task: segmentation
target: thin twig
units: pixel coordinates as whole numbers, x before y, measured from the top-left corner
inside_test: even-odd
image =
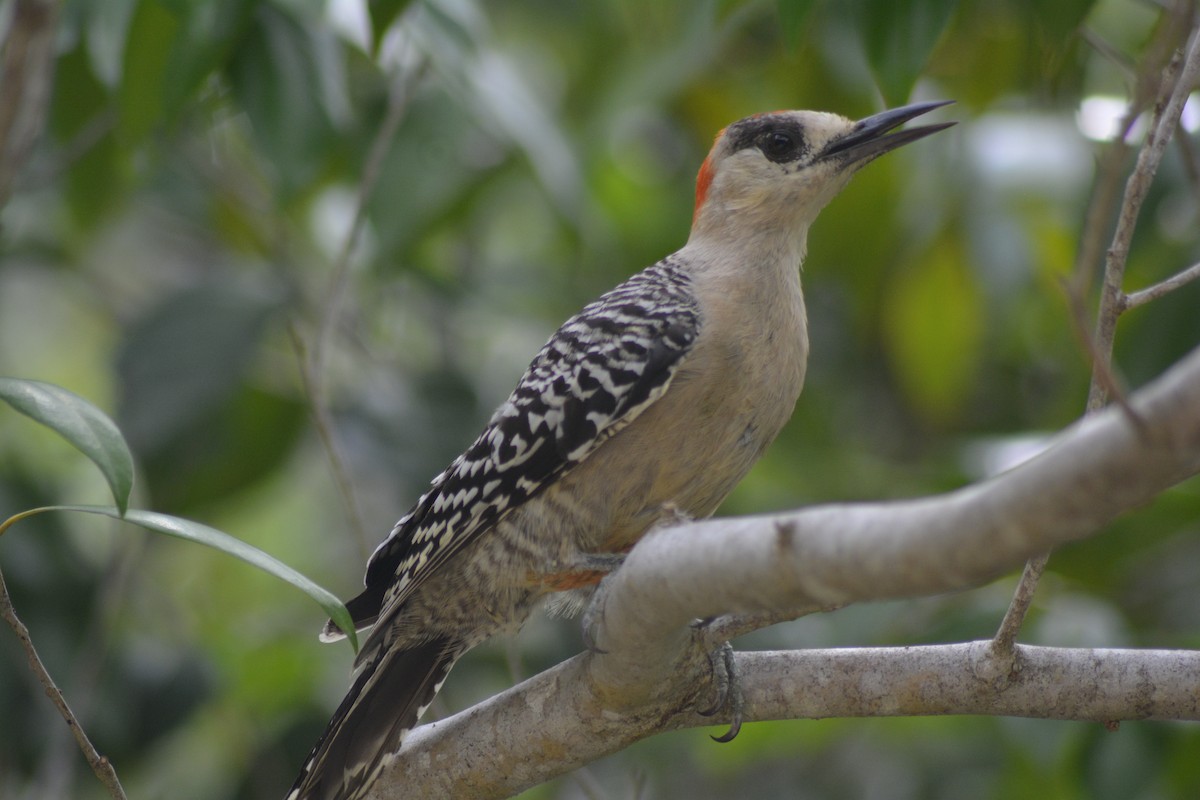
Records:
[[[1141,420],[1128,403],[1122,382],[1112,370],[1112,362],[1105,355],[1087,329],[1087,313],[1084,308],[1084,299],[1068,289],[1067,298],[1067,309],[1070,325],[1081,348],[1085,350],[1087,361],[1092,367],[1092,380],[1100,385],[1108,397],[1122,408],[1134,425],[1141,427]]]
[[[318,398],[319,391],[307,354],[303,338],[294,323],[287,326],[296,357],[303,391],[310,400],[310,411],[314,427],[322,444],[355,541],[363,558],[367,557],[371,550],[357,499],[345,460],[341,455],[328,405]]]
[[[1174,57],[1165,71],[1152,122],[1145,142],[1139,153],[1136,166],[1128,179],[1115,233],[1107,254],[1095,340],[1098,352],[1105,363],[1111,363],[1112,348],[1115,337],[1115,329],[1123,294],[1122,284],[1133,235],[1139,214],[1166,148],[1177,125],[1184,102],[1200,71],[1200,38],[1193,30],[1186,60]],[[1103,406],[1108,394],[1095,375],[1089,392],[1087,409],[1093,411]]]
[[[53,0],[17,0],[12,9],[12,19],[4,46],[1,67],[3,79],[0,83],[0,207],[4,206],[10,197],[16,175],[23,169],[44,126],[52,90],[55,61],[55,35],[59,4]]]
[[[109,651],[114,626],[141,554],[145,550],[146,537],[121,537],[119,549],[114,552],[105,571],[97,597],[90,610],[91,618],[74,659],[74,674],[69,676],[63,686],[76,698],[74,710],[82,717],[88,718],[100,695],[97,691]],[[74,776],[74,771],[66,768],[72,757],[70,740],[64,735],[50,742],[41,767],[37,789],[44,797],[64,797],[69,795],[70,782]]]
[[[309,349],[294,325],[290,333],[298,356],[303,388],[310,401],[314,425],[324,448],[355,539],[364,559],[371,552],[372,540],[367,534],[349,470],[339,448],[325,388],[326,364],[329,348],[341,314],[341,307],[349,284],[352,262],[366,220],[368,203],[382,171],[383,163],[407,110],[411,85],[420,70],[414,69],[396,77],[389,92],[387,108],[384,119],[372,142],[359,185],[354,217],[335,262],[319,327]]]
[[[70,729],[94,773],[115,800],[125,800],[126,796],[111,763],[95,749],[38,655],[27,628],[20,620],[15,611],[1,571],[0,574],[0,615],[14,632],[26,654],[28,665]]]
[[[1085,351],[1088,363],[1092,366],[1092,381],[1100,386],[1106,396],[1120,407],[1134,426],[1140,430],[1145,428],[1144,422],[1128,402],[1124,385],[1114,371],[1111,362],[1100,349],[1095,339],[1088,333],[1086,315],[1082,298],[1076,293],[1068,291],[1067,298],[1069,317],[1078,342]],[[1084,413],[1090,413],[1096,409],[1087,408]]]
[[[43,128],[52,91],[55,62],[55,36],[59,5],[55,0],[17,0],[12,9],[13,15],[4,48],[0,89],[0,207],[4,206],[11,195],[16,176],[24,167]],[[28,665],[70,729],[94,773],[114,800],[125,800],[126,796],[111,763],[95,749],[41,660],[27,628],[17,615],[3,577],[0,571],[0,616],[13,631],[26,654]],[[11,517],[9,523],[28,514]]]
[[[1069,294],[1079,297],[1080,302],[1091,293],[1095,265],[1100,261],[1106,229],[1115,211],[1123,167],[1129,148],[1127,139],[1140,112],[1132,102],[1119,124],[1117,133],[1101,155],[1097,169],[1097,179],[1089,200],[1079,247],[1073,268]]]
[[[1124,295],[1121,307],[1121,312],[1146,304],[1182,287],[1193,281],[1200,279],[1200,263],[1197,263],[1169,278],[1145,289]]]
[[[1116,133],[1102,153],[1097,169],[1096,183],[1090,196],[1079,247],[1073,267],[1071,285],[1081,302],[1091,294],[1093,278],[1102,256],[1104,241],[1108,238],[1105,232],[1114,216],[1124,163],[1130,148],[1128,140],[1137,120],[1156,95],[1162,69],[1168,61],[1179,39],[1174,18],[1167,18],[1159,27],[1158,33],[1151,41],[1142,60],[1139,73],[1135,75],[1126,112],[1118,123]],[[1096,36],[1093,45],[1101,40]]]
[[[1003,657],[1011,657],[1014,652],[1015,640],[1032,604],[1038,584],[1048,562],[1049,554],[1044,554],[1028,561],[1015,591],[1013,598],[991,643],[992,654]]]
[[[1092,29],[1085,26],[1080,31],[1081,39],[1129,77],[1136,79],[1135,65],[1131,58],[1127,56]]]
[[[398,76],[391,85],[385,117],[372,142],[359,185],[354,217],[335,262],[319,331],[309,354],[310,367],[316,380],[317,389],[321,392],[325,371],[325,361],[333,334],[340,316],[341,306],[348,286],[353,254],[357,246],[366,220],[368,203],[381,174],[384,160],[406,114],[411,87],[420,69],[414,69]]]

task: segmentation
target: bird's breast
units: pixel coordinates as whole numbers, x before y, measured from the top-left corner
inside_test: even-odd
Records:
[[[808,345],[804,309],[797,279],[794,293],[785,289],[761,302],[740,303],[736,296],[723,297],[703,310],[701,333],[664,395],[567,475],[551,492],[569,494],[572,504],[582,504],[593,510],[583,517],[601,522],[578,532],[578,544],[585,550],[611,552],[631,547],[669,506],[697,519],[710,515],[756,462],[790,417],[803,384]]]

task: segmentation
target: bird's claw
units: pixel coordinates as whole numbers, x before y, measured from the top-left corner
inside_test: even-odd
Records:
[[[724,735],[710,737],[717,743],[728,743],[738,736],[743,721],[744,701],[737,673],[733,647],[728,641],[708,653],[712,678],[716,694],[715,702],[709,708],[696,710],[701,716],[713,716],[728,705],[730,712],[730,728]]]

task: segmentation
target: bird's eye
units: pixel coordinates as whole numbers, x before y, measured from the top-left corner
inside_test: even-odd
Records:
[[[765,134],[760,143],[760,148],[765,156],[772,161],[780,162],[795,159],[798,155],[798,149],[796,137],[789,132],[776,130]]]

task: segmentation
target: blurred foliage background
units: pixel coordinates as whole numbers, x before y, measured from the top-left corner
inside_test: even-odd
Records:
[[[359,586],[364,558],[431,478],[470,441],[554,327],[588,300],[686,241],[694,173],[718,128],[750,112],[815,107],[857,117],[912,99],[957,99],[941,116],[961,125],[869,166],[814,226],[805,271],[813,347],[808,384],[791,425],[720,513],[744,514],[837,500],[890,498],[939,492],[985,476],[1081,414],[1089,375],[1061,289],[1075,256],[1097,155],[1153,41],[1182,41],[1195,8],[1179,2],[1175,17],[1139,0],[863,0],[847,3],[788,0],[375,0],[67,0],[59,10],[54,89],[47,128],[0,218],[0,373],[55,382],[91,399],[117,418],[140,464],[134,504],[204,521],[267,550],[346,597]],[[134,799],[280,797],[347,685],[350,650],[317,645],[320,611],[296,591],[225,556],[98,520],[57,515],[28,519],[0,543],[0,555],[16,604],[50,669]],[[752,725],[726,747],[695,731],[662,736],[529,793],[525,797],[1179,798],[1200,796],[1200,730],[1191,724],[1127,723],[1114,735],[1093,725],[1012,719],[815,720]],[[1200,484],[1191,480],[1098,538],[1055,554],[1024,640],[1063,645],[1200,647]],[[103,796],[6,630],[0,634],[0,798],[91,798]],[[739,647],[894,645],[990,637],[1009,599],[1013,578],[964,595],[846,609],[757,633]],[[1194,102],[1147,201],[1130,260],[1127,288],[1147,286],[1200,259],[1195,141],[1200,105]],[[73,449],[18,415],[0,408],[0,517],[47,502],[107,502],[103,482]],[[460,664],[442,694],[440,712],[461,708],[580,650],[576,622],[535,619],[515,641],[488,644]],[[1196,284],[1126,316],[1117,334],[1117,367],[1135,387],[1200,342],[1200,288]],[[348,503],[311,411],[336,441]],[[365,174],[377,177],[348,250]],[[0,25],[11,26],[14,0],[5,0]]]

